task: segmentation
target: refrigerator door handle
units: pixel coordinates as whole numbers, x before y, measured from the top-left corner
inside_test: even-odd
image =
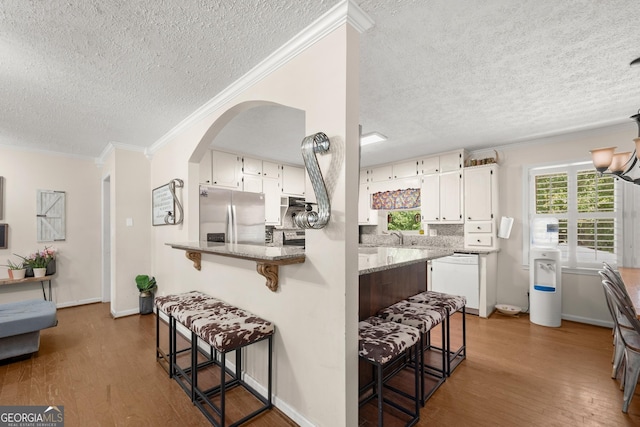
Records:
[[[233,219],[232,206],[228,204],[227,209],[227,234],[226,243],[233,243],[233,233],[232,235],[233,227]]]
[[[238,243],[238,237],[237,232],[238,234],[238,228],[236,210],[236,206],[232,204],[231,208],[232,216],[232,225],[233,239],[233,243]]]

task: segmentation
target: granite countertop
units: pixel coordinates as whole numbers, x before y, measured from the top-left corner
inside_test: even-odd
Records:
[[[454,253],[453,249],[445,248],[427,248],[405,247],[364,246],[360,246],[358,250],[359,260],[359,274],[362,275],[394,268],[426,261],[451,255]]]
[[[246,244],[238,244],[207,242],[186,242],[184,243],[165,243],[169,246],[176,249],[233,257],[257,261],[270,261],[274,262],[291,260],[305,257],[305,252],[302,247],[294,246],[273,246]]]

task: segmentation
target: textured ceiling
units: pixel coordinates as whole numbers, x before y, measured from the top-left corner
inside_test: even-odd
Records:
[[[640,55],[640,9],[634,0],[520,0],[432,0],[428,1],[355,0],[376,24],[361,36],[361,121],[364,133],[376,130],[390,137],[387,143],[362,147],[362,165],[371,165],[463,147],[476,149],[602,125],[627,122],[640,106],[640,68],[629,68],[629,62]],[[333,6],[338,0],[169,1],[145,0],[138,1],[88,0],[76,3],[29,0],[4,0],[0,12],[0,144],[97,158],[110,142],[147,148]],[[212,145],[219,147],[300,164],[301,112],[263,109],[237,117]],[[270,137],[246,138],[261,132]]]

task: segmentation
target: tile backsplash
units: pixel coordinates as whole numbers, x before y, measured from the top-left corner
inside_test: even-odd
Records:
[[[421,246],[429,246],[451,248],[459,248],[464,246],[464,226],[460,224],[443,224],[441,225],[430,225],[423,235],[404,233],[403,242],[404,246],[410,246],[414,245]],[[379,245],[395,245],[399,244],[399,239],[396,235],[386,234],[378,234],[378,226],[360,226],[360,243],[364,244]],[[431,230],[435,230],[435,235],[429,235]]]

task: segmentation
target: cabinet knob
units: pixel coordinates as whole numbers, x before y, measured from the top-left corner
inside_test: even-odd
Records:
[[[479,243],[482,241],[479,239],[477,239],[477,242]]]
[[[482,228],[479,226],[477,226],[477,229],[479,230]]]
[[[471,220],[471,217],[468,217],[468,220]]]
[[[446,217],[441,218],[444,220],[446,220]]]
[[[217,181],[214,181],[213,184],[217,184]]]

